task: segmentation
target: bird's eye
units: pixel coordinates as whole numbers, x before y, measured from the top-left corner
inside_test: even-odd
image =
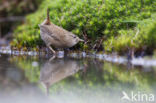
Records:
[[[76,36],[73,37],[76,38]]]

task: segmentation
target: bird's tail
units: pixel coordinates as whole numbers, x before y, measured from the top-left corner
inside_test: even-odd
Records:
[[[47,8],[47,20],[50,21],[49,12],[49,8]]]
[[[47,15],[46,24],[48,25],[52,24],[50,22],[49,9],[48,7],[47,9]]]

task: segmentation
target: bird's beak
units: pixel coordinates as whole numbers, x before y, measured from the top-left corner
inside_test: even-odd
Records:
[[[79,40],[80,42],[84,42],[84,40],[80,39]]]

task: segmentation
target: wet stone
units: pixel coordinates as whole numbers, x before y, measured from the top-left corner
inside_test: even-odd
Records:
[[[154,59],[149,59],[140,57],[138,58],[134,58],[130,61],[128,61],[126,57],[119,56],[115,55],[99,54],[95,52],[89,53],[87,53],[83,51],[84,52],[69,52],[67,55],[67,56],[75,58],[90,58],[95,59],[95,58],[100,60],[104,60],[110,62],[121,64],[126,64],[127,62],[133,64],[131,65],[145,66],[149,67],[150,66],[156,66],[156,60]],[[0,47],[0,53],[3,54],[21,55],[26,55],[35,56],[37,55],[42,56],[48,58],[54,56],[51,54],[47,54],[44,52],[28,51],[29,52],[25,51],[11,50],[9,46],[7,47]],[[57,57],[60,58],[64,58],[65,52],[63,51],[58,51],[57,53]]]
[[[59,58],[63,58],[64,56],[64,51],[58,51],[57,56]]]
[[[86,57],[86,52],[82,52],[82,57]]]
[[[101,54],[97,54],[96,57],[97,58],[102,60],[103,59],[103,55]]]

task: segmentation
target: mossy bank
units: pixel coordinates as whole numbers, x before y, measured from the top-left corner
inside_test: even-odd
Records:
[[[156,48],[154,45],[156,40],[156,28],[155,30],[156,24],[156,0],[118,0],[120,1],[114,0],[46,0],[42,2],[39,8],[35,13],[31,14],[26,17],[27,19],[25,23],[17,28],[14,33],[14,38],[11,44],[14,47],[20,48],[25,47],[29,47],[33,48],[40,47],[44,44],[40,37],[40,31],[38,26],[46,17],[46,9],[49,8],[50,10],[50,18],[53,23],[62,27],[74,33],[88,42],[79,44],[73,48],[75,49],[84,50],[104,50],[107,52],[111,52],[126,53],[128,50],[133,49],[137,52],[140,51],[148,51],[150,47],[153,52]]]

